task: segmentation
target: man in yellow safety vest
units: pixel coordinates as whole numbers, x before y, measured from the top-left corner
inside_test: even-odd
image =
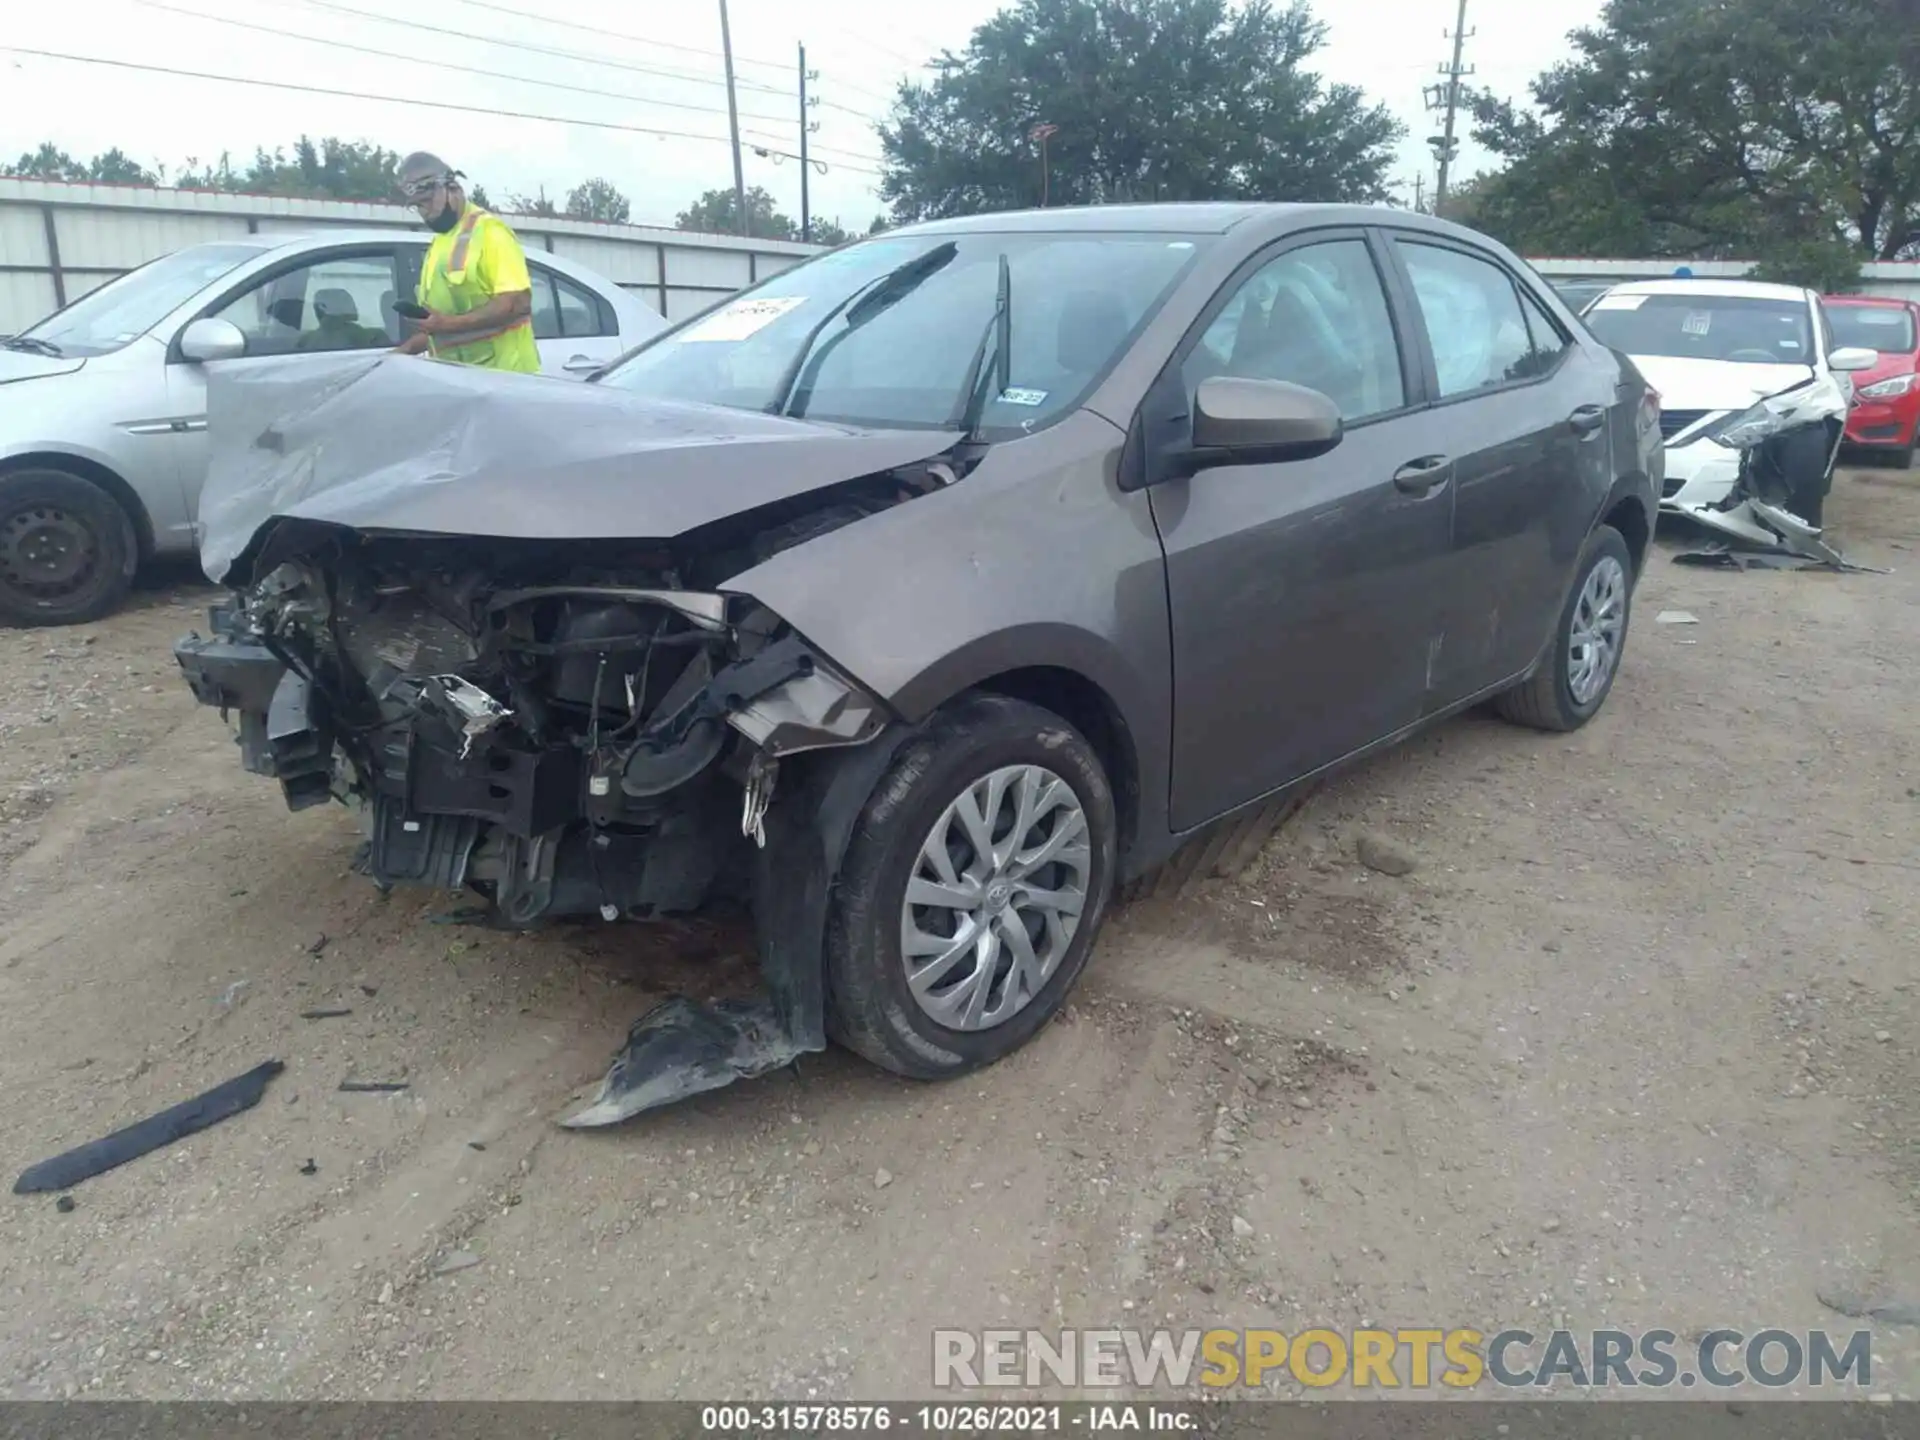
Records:
[[[404,354],[430,354],[436,358],[499,370],[538,374],[541,364],[533,333],[531,281],[522,247],[508,224],[467,199],[460,181],[463,175],[432,154],[417,151],[402,162],[399,175],[401,192],[435,235],[423,263],[416,299],[430,314],[414,323],[414,333],[397,348]]]

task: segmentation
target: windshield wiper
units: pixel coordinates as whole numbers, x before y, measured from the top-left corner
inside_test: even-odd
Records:
[[[1009,388],[1011,377],[1011,314],[1010,269],[1007,255],[1003,252],[999,255],[996,300],[993,314],[972,356],[949,428],[961,428],[969,440],[976,440],[990,396],[1002,394]],[[995,383],[990,389],[980,384],[990,343],[995,347]]]
[[[24,352],[37,353],[56,358],[63,358],[64,352],[57,345],[49,341],[36,337],[21,335],[8,337],[0,342],[0,347]]]
[[[835,342],[911,291],[921,282],[951,261],[957,253],[957,244],[949,241],[866,283],[829,310],[804,336],[792,363],[781,378],[771,402],[765,407],[768,413],[783,415],[802,377],[816,341],[829,324],[844,313],[848,325]],[[830,342],[813,367],[815,374],[824,361]]]

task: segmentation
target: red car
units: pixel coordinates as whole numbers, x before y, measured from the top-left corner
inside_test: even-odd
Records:
[[[1880,364],[1854,376],[1855,400],[1845,433],[1846,444],[1890,453],[1901,466],[1911,465],[1920,433],[1920,305],[1899,299],[1852,295],[1822,297],[1835,347],[1859,346],[1880,352]]]

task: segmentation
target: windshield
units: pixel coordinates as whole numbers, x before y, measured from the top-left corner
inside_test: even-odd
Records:
[[[97,356],[122,348],[153,327],[202,288],[263,251],[256,246],[209,244],[182,249],[113,279],[23,332],[23,336],[47,342],[67,356]]]
[[[1892,354],[1911,354],[1917,349],[1913,312],[1903,306],[1836,305],[1824,307],[1836,348],[1861,347]]]
[[[976,352],[994,327],[1001,254],[1008,258],[1011,357],[1005,387],[994,390],[980,414],[980,435],[1023,433],[1072,409],[1124,350],[1204,245],[1204,237],[1133,234],[985,234],[876,238],[809,260],[661,337],[606,374],[600,383],[661,398],[769,410],[784,387],[789,390],[788,412],[830,422],[900,428],[944,428],[952,422]],[[867,288],[870,292],[819,331],[801,377],[797,365],[811,333],[832,310]],[[923,255],[927,262],[882,285],[882,278]],[[985,376],[1002,373],[995,359],[987,361]]]
[[[1629,355],[1685,358],[1743,363],[1813,365],[1814,358],[1808,306],[1797,302],[1743,296],[1643,294],[1608,294],[1583,317],[1592,334],[1603,343]]]

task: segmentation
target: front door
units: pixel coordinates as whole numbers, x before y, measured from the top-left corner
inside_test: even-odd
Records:
[[[170,354],[167,370],[168,406],[177,441],[181,483],[189,513],[196,515],[207,466],[207,376],[211,370],[251,366],[262,358],[386,349],[397,343],[397,320],[391,307],[397,290],[393,247],[364,247],[306,256],[254,278],[236,293],[223,296],[201,317],[228,320],[247,338],[247,353],[236,358],[198,364]]]
[[[1198,334],[1173,360],[1143,411],[1147,457],[1190,438],[1191,403],[1200,381],[1218,375],[1291,381],[1321,390],[1338,403],[1348,431],[1337,449],[1308,461],[1209,469],[1149,490],[1166,558],[1172,626],[1175,694],[1170,816],[1185,831],[1414,723],[1421,715],[1434,624],[1434,602],[1450,549],[1453,488],[1444,465],[1434,467],[1420,381],[1400,342],[1383,278],[1385,253],[1360,231],[1327,231],[1294,238],[1250,261],[1218,294]]]
[[[1609,489],[1612,382],[1515,277],[1483,250],[1429,237],[1399,236],[1392,242],[1414,300],[1436,403],[1429,416],[1434,446],[1453,458],[1455,494],[1453,564],[1448,582],[1436,592],[1443,621],[1427,708],[1438,711],[1510,679],[1530,665],[1551,634],[1564,600],[1563,586],[1588,532],[1594,506]]]

